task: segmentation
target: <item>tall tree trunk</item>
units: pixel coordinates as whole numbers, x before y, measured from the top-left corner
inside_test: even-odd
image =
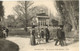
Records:
[[[77,29],[75,27],[74,15],[74,13],[72,1],[64,1],[67,12],[68,11],[70,19],[72,23],[73,29],[73,30]]]

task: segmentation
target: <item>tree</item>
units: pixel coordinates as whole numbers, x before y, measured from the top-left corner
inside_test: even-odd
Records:
[[[2,3],[4,2],[0,1],[0,22],[1,20],[1,19],[4,15],[4,9]]]
[[[5,19],[5,22],[6,26],[11,27],[15,27],[15,16],[13,15],[8,15],[7,17],[9,18]]]
[[[36,17],[36,15],[39,13],[42,12],[41,10],[44,10],[43,12],[45,12],[46,14],[48,14],[48,10],[47,7],[42,5],[41,6],[34,6],[34,7],[31,7],[27,9],[27,14],[26,15],[27,15],[26,19],[25,19],[25,11],[23,6],[23,12],[21,13],[20,11],[18,12],[17,10],[19,10],[14,8],[16,10],[19,17],[17,19],[20,20],[20,22],[22,21],[23,23],[26,24],[26,19],[27,19],[28,22],[27,23],[29,24],[27,26],[31,26],[32,23],[31,23],[32,22],[31,20],[33,17]],[[20,8],[19,8],[20,6],[18,5],[19,7],[16,7],[20,9]],[[31,4],[30,5],[31,5]],[[29,6],[28,6],[29,7]],[[22,8],[21,8],[22,9]],[[23,13],[23,14],[22,13]]]
[[[16,26],[17,27],[24,27],[26,25],[24,24],[25,20],[21,17],[19,17],[15,20]]]
[[[78,12],[79,8],[79,1],[75,1],[69,0],[71,1],[56,1],[57,5],[57,8],[59,9],[57,9],[60,13],[61,14],[62,22],[63,25],[67,25],[67,24],[72,26],[72,27],[75,31],[77,29],[76,26],[77,28],[79,24],[78,21],[79,15],[78,17],[79,13],[79,10]],[[77,11],[76,12],[76,10],[77,10]],[[75,20],[75,21],[74,22],[74,20]]]
[[[2,22],[1,18],[2,19],[4,15],[4,9],[2,3],[4,2],[0,1],[0,38],[3,38],[3,32],[2,34],[3,29],[2,27],[2,23],[1,20]]]
[[[34,3],[31,1],[18,1],[18,5],[17,6],[13,8],[15,12],[15,13],[18,17],[22,18],[22,20],[26,27],[28,24],[27,25],[28,21],[28,16],[27,12],[28,8]],[[23,21],[24,20],[26,21]]]

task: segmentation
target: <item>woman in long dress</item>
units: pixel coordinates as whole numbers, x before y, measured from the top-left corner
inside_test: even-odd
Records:
[[[46,33],[46,41],[47,43],[50,37],[50,34],[48,28],[45,29]]]
[[[31,42],[31,45],[35,45],[36,44],[35,41],[35,30],[36,29],[32,28],[31,39],[30,38]]]

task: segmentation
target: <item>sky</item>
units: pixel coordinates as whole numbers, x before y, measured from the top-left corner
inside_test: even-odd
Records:
[[[4,1],[3,3],[5,14],[4,12],[5,16],[4,15],[5,19],[8,15],[13,14],[13,10],[14,12],[13,7],[14,7],[18,4],[17,3],[16,1]]]
[[[42,1],[34,1],[34,3],[31,7],[35,6],[42,5],[46,6],[52,14],[56,17],[59,17],[57,15],[57,11],[55,7],[55,1],[51,0],[46,1],[44,0]],[[14,7],[17,5],[17,1],[5,1],[4,0],[3,5],[5,9],[5,19],[8,15],[13,14],[14,14],[13,6]]]

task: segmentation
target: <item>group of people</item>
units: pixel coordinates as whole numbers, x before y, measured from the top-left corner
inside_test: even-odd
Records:
[[[9,32],[8,28],[4,28],[3,31],[3,36],[4,38],[8,37],[8,32]]]
[[[43,38],[46,42],[47,44],[49,42],[50,34],[49,30],[47,29],[49,28],[45,28],[45,31],[42,27],[41,30],[41,31],[36,34],[38,34],[37,37],[37,41],[36,38],[35,34],[36,30],[35,32],[35,27],[32,27],[31,37],[30,41],[32,46],[33,45],[36,45],[38,43],[39,44],[42,39],[43,41]],[[59,45],[64,46],[65,36],[65,34],[63,30],[63,25],[59,25],[61,26],[58,26],[58,28],[56,36],[57,38],[56,39],[55,46],[57,46],[58,41],[59,43]]]
[[[4,38],[8,37],[8,32],[9,32],[8,28],[4,27],[1,27],[0,25],[0,38]]]
[[[37,39],[35,35],[36,32],[34,27],[32,27],[31,37],[30,41],[31,39],[30,43],[31,41],[31,45],[41,44],[40,43],[40,41],[46,41],[47,44],[50,36],[50,34],[48,28],[45,28],[45,32],[43,28],[41,28],[40,32],[37,33]]]

